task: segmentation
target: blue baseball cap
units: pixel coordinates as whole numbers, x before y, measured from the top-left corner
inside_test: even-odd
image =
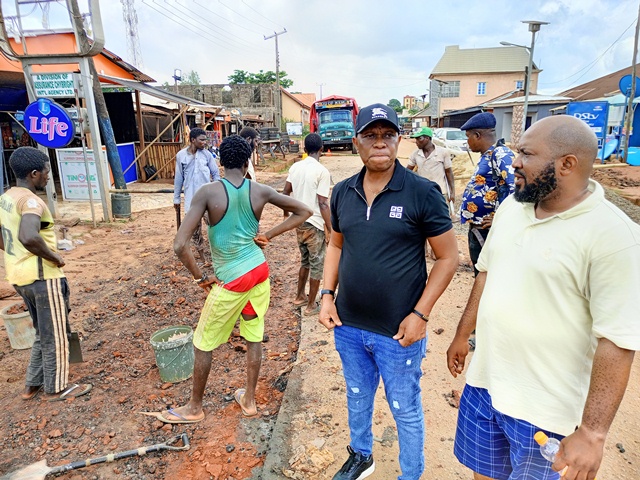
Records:
[[[398,132],[400,131],[398,124],[398,120],[396,112],[390,107],[384,104],[376,103],[363,108],[358,114],[356,120],[356,134],[360,133],[367,127],[374,122],[382,120],[388,123]]]

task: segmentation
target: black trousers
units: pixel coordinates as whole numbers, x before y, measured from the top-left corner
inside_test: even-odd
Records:
[[[479,256],[491,228],[482,229],[475,225],[470,223],[470,226],[468,234],[468,240],[469,250],[470,256],[474,271],[474,275],[476,278],[479,273],[475,266],[478,260]]]
[[[62,391],[67,387],[69,372],[69,352],[68,333],[70,329],[68,314],[70,310],[69,303],[69,288],[66,278],[59,278],[47,280],[38,280],[26,286],[13,286],[23,299],[31,315],[36,334],[26,375],[26,386],[36,387],[42,385],[46,393],[54,394]]]

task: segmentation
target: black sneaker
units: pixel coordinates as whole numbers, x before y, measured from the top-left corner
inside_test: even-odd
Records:
[[[352,448],[348,445],[347,449],[349,453],[349,457],[340,470],[334,475],[333,480],[361,480],[371,475],[375,469],[375,463],[372,455],[365,457],[362,454],[354,452]]]

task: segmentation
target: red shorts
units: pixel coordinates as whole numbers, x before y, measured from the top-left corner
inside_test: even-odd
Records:
[[[235,292],[245,292],[268,279],[269,275],[269,268],[266,261],[243,275],[230,282],[223,285],[223,288]],[[253,307],[250,302],[247,302],[241,313],[248,315],[257,315]]]

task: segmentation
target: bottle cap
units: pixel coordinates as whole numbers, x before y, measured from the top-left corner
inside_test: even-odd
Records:
[[[537,431],[534,436],[534,440],[540,445],[542,445],[546,444],[548,440],[548,436],[543,432],[541,431]]]

